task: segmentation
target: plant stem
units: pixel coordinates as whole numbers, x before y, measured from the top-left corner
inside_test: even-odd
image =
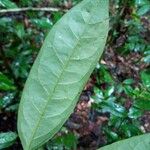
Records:
[[[37,8],[33,7],[23,7],[25,8],[21,8],[7,9],[2,9],[1,8],[0,13],[14,13],[18,12],[31,11],[39,11],[52,12],[56,12],[60,11],[67,12],[67,9],[56,8],[50,7]]]

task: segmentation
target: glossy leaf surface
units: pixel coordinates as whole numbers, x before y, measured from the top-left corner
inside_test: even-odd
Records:
[[[4,7],[8,9],[13,8],[17,8],[17,5],[13,2],[9,0],[0,0],[0,6]]]
[[[141,72],[141,79],[144,85],[145,86],[150,89],[150,70],[148,69]]]
[[[15,141],[17,137],[17,134],[13,132],[9,132],[5,133],[0,133],[0,149],[3,149],[8,147],[12,145]]]
[[[14,86],[12,81],[9,79],[8,78],[8,77],[0,72],[0,90],[8,91],[9,90],[15,90],[15,86]]]
[[[143,135],[130,138],[129,139],[120,141],[110,145],[104,147],[99,149],[100,150],[149,150],[150,148],[150,134],[147,134]]]
[[[34,64],[32,68],[24,89],[19,109],[18,122],[18,127],[19,135],[23,144],[24,150],[29,150],[36,149],[44,143],[48,141],[62,126],[73,111],[79,96],[82,90],[94,68],[102,53],[104,48],[107,36],[108,30],[108,0],[84,0],[71,10],[58,21],[52,29],[48,35]]]

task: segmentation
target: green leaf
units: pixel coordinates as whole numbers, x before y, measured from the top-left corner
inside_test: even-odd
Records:
[[[48,150],[57,149],[61,150],[62,148],[62,150],[65,149],[65,150],[76,149],[77,141],[77,137],[72,133],[69,133],[65,134],[60,135],[62,136],[57,136],[53,139],[52,140],[52,141],[47,143],[46,146]]]
[[[110,73],[106,67],[107,66],[101,65],[100,66],[99,70],[100,80],[101,78],[100,82],[105,83],[105,82],[108,83],[113,83],[114,82],[112,77]]]
[[[13,101],[13,100],[15,96],[16,92],[10,92],[12,93],[7,93],[2,99],[2,107],[5,108],[14,102]]]
[[[128,95],[132,95],[133,90],[134,90],[131,85],[125,85],[123,86],[124,92]]]
[[[43,18],[45,17],[38,19],[31,19],[31,22],[37,26],[37,27],[45,29],[50,29],[48,28],[52,27],[53,23],[51,22],[52,21],[47,18]]]
[[[138,15],[141,16],[145,14],[150,11],[150,3],[149,5],[147,4],[145,5],[143,5],[137,12]]]
[[[8,8],[17,8],[17,5],[9,0],[0,0],[0,6],[10,9]]]
[[[0,20],[0,26],[4,27],[8,26],[9,23],[12,23],[12,19],[8,17],[1,17]]]
[[[119,137],[118,137],[117,133],[114,132],[109,129],[105,129],[105,132],[109,139],[109,140],[113,140],[114,141],[118,140]]]
[[[150,88],[150,70],[145,70],[141,72],[141,79],[144,85],[148,88]]]
[[[35,149],[43,144],[49,140],[62,126],[73,111],[80,94],[102,53],[104,48],[107,36],[108,30],[108,0],[103,1],[99,0],[83,0],[81,3],[71,10],[65,15],[63,17],[52,29],[48,35],[36,60],[32,68],[24,89],[19,109],[18,122],[18,127],[19,135],[23,144],[24,150],[28,150]]]
[[[16,89],[15,86],[14,86],[12,81],[11,80],[6,77],[8,76],[6,76],[0,72],[0,90],[8,91],[9,90],[15,90]]]
[[[124,107],[114,102],[114,99],[116,98],[113,97],[108,98],[110,99],[104,100],[99,104],[102,109],[103,112],[110,112],[110,114],[120,117],[124,117],[125,114],[126,116],[126,112]]]
[[[127,79],[123,81],[124,84],[129,85],[133,84],[134,82],[134,80],[132,79]]]
[[[17,36],[21,39],[25,36],[25,34],[24,25],[20,23],[18,23],[15,27]]]
[[[137,136],[124,140],[120,141],[104,147],[99,149],[100,150],[149,150],[150,146],[150,134],[144,134],[146,135]]]
[[[105,97],[109,97],[114,93],[115,87],[113,86],[109,86],[105,91]]]
[[[56,12],[51,14],[53,14],[53,22],[56,23],[59,19],[60,21],[60,19],[63,15],[63,13],[61,12]]]
[[[140,6],[147,5],[149,4],[149,0],[135,0],[135,4]]]
[[[0,149],[3,149],[8,147],[12,145],[15,141],[17,137],[17,134],[13,132],[9,132],[5,133],[0,133]]]
[[[129,110],[128,117],[132,119],[136,119],[139,118],[142,114],[142,112],[140,111],[141,110],[133,107],[132,106]]]
[[[3,103],[1,97],[0,100],[0,111],[3,106]]]
[[[146,51],[145,49],[143,61],[147,63],[150,63],[150,49],[149,51],[150,47],[149,45]]]
[[[142,132],[140,128],[139,126],[138,128],[138,124],[137,126],[135,122],[128,123],[126,122],[120,126],[120,130],[123,136],[123,133],[125,136],[123,137],[125,137],[129,138],[133,136],[140,135],[142,134]]]
[[[150,55],[144,57],[144,62],[149,63],[150,63]]]
[[[19,105],[17,104],[13,104],[15,105],[12,105],[6,108],[5,111],[12,112],[17,112],[18,108]]]
[[[150,100],[148,96],[147,101],[146,99],[142,99],[136,100],[135,99],[134,106],[144,111],[149,111],[150,109]]]
[[[137,100],[139,101],[136,101],[135,106],[142,110],[148,110],[146,111],[150,110],[150,101],[141,100]]]

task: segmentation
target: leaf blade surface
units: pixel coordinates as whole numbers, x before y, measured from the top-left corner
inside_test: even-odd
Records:
[[[5,133],[0,133],[0,149],[4,149],[14,144],[15,141],[17,137],[17,134],[13,132],[7,132]]]
[[[100,0],[85,0],[70,11],[57,23],[55,25],[50,32],[47,37],[32,68],[24,89],[19,109],[18,122],[18,129],[21,140],[25,150],[35,149],[50,139],[61,127],[72,112],[74,108],[82,89],[87,81],[103,51],[107,36],[108,30],[108,0],[104,1]]]
[[[131,150],[149,150],[150,146],[150,134],[144,134],[146,135],[137,136],[124,140],[120,141],[104,147],[103,147],[98,150],[128,150],[126,149]]]

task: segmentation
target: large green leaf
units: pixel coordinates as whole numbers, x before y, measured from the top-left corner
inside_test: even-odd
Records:
[[[112,144],[99,149],[100,150],[149,150],[150,148],[150,134],[147,134],[143,135],[134,137],[121,141],[117,142]]]
[[[80,94],[102,53],[104,48],[107,36],[108,30],[108,0],[84,0],[60,19],[52,29],[48,35],[36,60],[33,66],[25,86],[22,97],[19,109],[18,122],[18,127],[19,135],[21,139],[24,149],[27,150],[35,149],[41,145],[46,142],[60,129],[71,113],[72,113],[77,101]]]

